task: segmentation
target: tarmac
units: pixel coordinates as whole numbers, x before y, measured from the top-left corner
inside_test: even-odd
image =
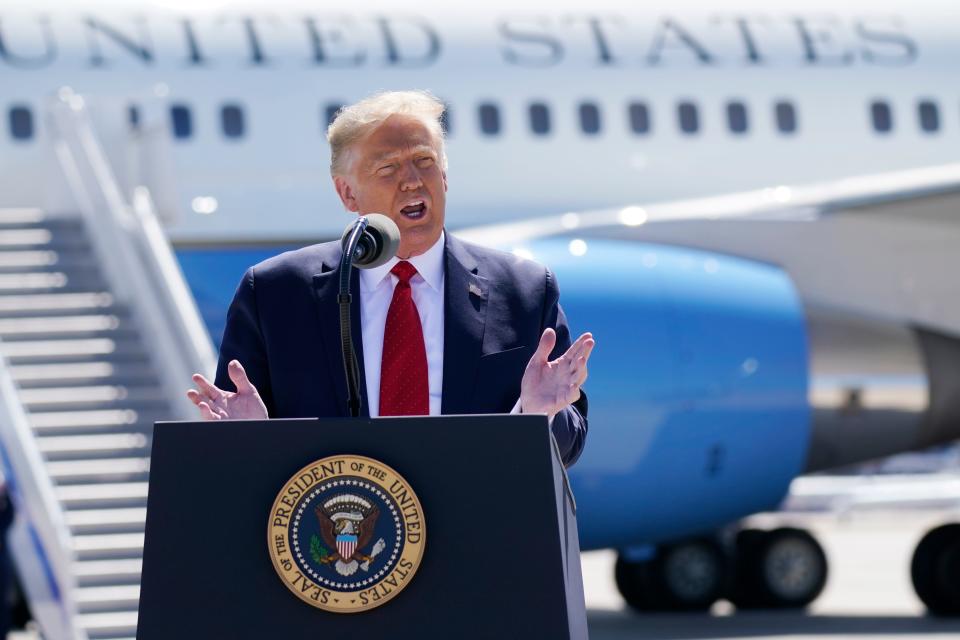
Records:
[[[960,619],[942,619],[926,616],[924,607],[914,593],[910,579],[910,564],[914,548],[924,534],[938,524],[960,521],[960,512],[892,511],[841,514],[799,515],[775,514],[755,517],[752,524],[766,529],[781,525],[808,528],[823,545],[829,564],[828,584],[820,597],[806,612],[737,612],[729,603],[722,601],[716,604],[710,614],[637,614],[628,609],[618,593],[613,578],[614,553],[609,550],[583,553],[584,584],[591,640],[618,640],[656,638],[660,640],[741,639],[760,640],[778,638],[828,640],[854,638],[858,640],[903,640],[938,638],[960,639]]]

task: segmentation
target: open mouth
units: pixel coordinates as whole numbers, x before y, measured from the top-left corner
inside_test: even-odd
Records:
[[[411,202],[411,203],[401,208],[400,212],[405,218],[413,220],[419,219],[425,214],[426,206],[422,200]]]

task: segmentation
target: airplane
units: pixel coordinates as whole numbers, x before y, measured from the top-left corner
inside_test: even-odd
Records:
[[[817,541],[803,531],[745,532],[730,541],[714,534],[749,513],[776,507],[795,476],[958,438],[950,420],[938,421],[953,365],[931,355],[952,352],[960,314],[936,295],[950,291],[942,276],[955,235],[949,202],[956,185],[957,73],[936,2],[903,7],[858,1],[840,7],[820,1],[780,10],[749,0],[717,10],[684,0],[660,7],[601,1],[585,9],[569,0],[522,10],[500,1],[454,10],[426,1],[400,11],[387,3],[359,2],[333,14],[296,1],[234,5],[218,2],[73,3],[63,0],[0,8],[0,65],[7,129],[0,137],[0,207],[37,207],[54,217],[76,215],[77,191],[61,170],[51,105],[66,102],[89,114],[120,193],[146,187],[213,339],[220,336],[226,305],[244,268],[279,251],[337,237],[348,220],[329,185],[324,130],[341,105],[383,88],[427,88],[445,101],[451,184],[448,221],[453,230],[495,222],[465,235],[543,261],[559,273],[567,315],[617,347],[596,353],[590,378],[592,440],[571,477],[579,499],[583,548],[619,548],[618,585],[629,604],[641,610],[704,609],[723,594],[745,607],[804,605],[816,597],[827,573]],[[785,550],[801,558],[802,585],[772,584],[761,568]],[[957,542],[950,539],[925,555],[933,564]],[[953,610],[935,593],[926,604],[941,613]],[[865,439],[848,424],[871,425]]]

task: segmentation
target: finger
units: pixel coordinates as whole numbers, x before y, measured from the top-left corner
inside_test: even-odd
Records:
[[[547,328],[543,333],[539,342],[538,347],[531,361],[534,361],[542,363],[546,362],[556,343],[556,332],[551,328]]]
[[[256,389],[249,380],[242,366],[238,360],[232,360],[228,366],[228,372],[229,376],[236,386],[238,393],[256,393]]]
[[[592,339],[589,334],[583,334],[572,344],[558,360],[566,360],[570,362],[570,366],[572,367],[574,362],[582,355],[587,343]]]
[[[573,383],[579,387],[583,385],[587,378],[588,373],[587,366],[584,360],[576,372]]]
[[[585,365],[590,358],[590,354],[593,353],[593,349],[598,343],[592,338],[583,341],[583,345],[579,353],[573,360],[574,362],[578,362],[582,359]]]
[[[199,405],[202,400],[202,397],[198,391],[194,389],[189,389],[186,393],[188,399],[192,401],[195,405]]]
[[[583,333],[571,346],[567,352],[570,356],[574,358],[578,357],[588,350],[592,350],[592,348],[595,343],[591,333]]]
[[[585,361],[588,360],[597,342],[591,337],[584,341],[582,350],[581,354]]]
[[[198,404],[201,411],[201,415],[204,420],[217,420],[221,419],[220,415],[216,413],[212,410],[210,405],[207,402],[203,401]]]
[[[215,401],[221,397],[223,392],[201,374],[195,373],[192,377],[193,381],[198,385],[200,392],[210,400]]]

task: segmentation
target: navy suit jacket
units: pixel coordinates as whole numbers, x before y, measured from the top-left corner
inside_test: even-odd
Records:
[[[246,271],[228,311],[216,376],[217,387],[235,391],[225,366],[234,358],[241,362],[273,418],[348,416],[347,391],[340,346],[338,292],[341,249],[339,241],[309,246],[271,258]],[[554,274],[538,263],[461,241],[446,232],[444,260],[445,276],[444,348],[441,414],[509,413],[519,397],[522,374],[545,328],[554,327],[558,340],[550,359],[558,358],[571,344],[569,329],[558,302],[559,292]],[[580,400],[557,414],[551,426],[565,463],[569,466],[580,456],[587,430],[587,398],[582,392]],[[359,273],[355,268],[352,280],[352,317],[354,341],[360,368],[360,385],[364,415],[367,405],[360,321]]]

